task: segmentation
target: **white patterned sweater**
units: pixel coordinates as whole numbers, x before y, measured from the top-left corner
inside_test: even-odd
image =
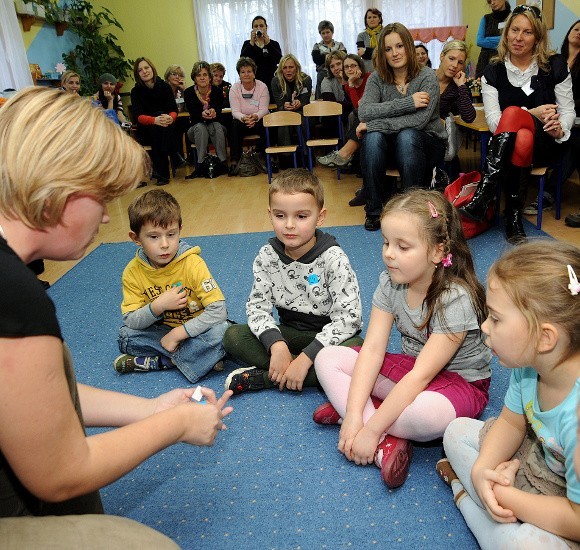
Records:
[[[273,307],[277,309],[281,324],[300,330],[317,331],[316,338],[302,351],[313,361],[319,351],[329,345],[338,345],[362,330],[362,308],[357,277],[345,252],[341,249],[333,236],[317,229],[315,246],[297,261],[284,254],[284,245],[275,237],[261,248],[253,264],[254,283],[246,307],[249,328],[268,350],[274,342],[284,340],[273,316]]]

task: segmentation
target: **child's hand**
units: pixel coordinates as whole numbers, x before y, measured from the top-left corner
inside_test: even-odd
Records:
[[[502,473],[486,468],[474,469],[472,471],[472,479],[474,487],[482,503],[494,520],[500,523],[513,523],[517,520],[512,511],[503,508],[499,504],[494,493],[493,488],[496,483],[505,486],[510,486],[510,480]]]
[[[184,327],[182,325],[174,328],[161,338],[160,343],[164,349],[170,353],[174,353],[179,346],[181,342],[189,337]]]
[[[501,474],[509,481],[509,485],[513,487],[515,480],[520,464],[520,461],[517,459],[512,459],[514,460],[504,462],[498,465],[495,469],[495,471]]]
[[[288,368],[292,361],[292,355],[291,355],[287,345],[284,341],[277,341],[271,346],[270,351],[271,355],[268,376],[271,381],[276,383],[280,383],[284,374]],[[283,385],[280,384],[280,389],[283,390]]]
[[[355,438],[364,426],[363,423],[362,415],[358,415],[350,414],[347,412],[341,426],[339,437],[338,450],[345,455],[348,460],[353,460],[352,451],[352,446]]]
[[[183,286],[175,286],[164,292],[152,302],[153,312],[158,316],[167,311],[183,309],[187,305],[188,295]]]
[[[302,353],[292,361],[284,373],[280,381],[280,389],[286,388],[292,390],[302,391],[302,386],[310,368],[313,364],[309,357],[304,353]]]
[[[358,465],[365,465],[373,463],[376,450],[379,443],[380,435],[376,435],[366,427],[363,427],[358,433],[354,439],[351,450],[351,459]]]

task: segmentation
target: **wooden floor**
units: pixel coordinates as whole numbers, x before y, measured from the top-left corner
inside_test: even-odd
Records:
[[[268,196],[268,183],[266,175],[246,178],[221,176],[215,179],[183,179],[190,169],[182,168],[175,179],[163,188],[176,197],[182,209],[183,237],[270,231],[271,225],[267,214]],[[364,223],[364,207],[348,207],[348,202],[354,195],[355,190],[361,186],[362,180],[351,174],[343,174],[339,182],[336,178],[336,172],[319,166],[314,170],[325,186],[325,205],[328,211],[325,226],[360,225]],[[577,173],[564,185],[562,219],[554,220],[554,211],[544,213],[542,229],[557,239],[568,241],[580,246],[580,229],[569,228],[564,223],[564,218],[568,213],[580,211],[580,181]],[[153,183],[144,188],[140,188],[108,205],[111,222],[102,226],[96,241],[91,246],[89,252],[101,243],[129,241],[128,230],[127,207],[134,197],[153,187]],[[57,262],[45,261],[45,272],[39,277],[52,284],[74,266],[76,262]],[[476,169],[480,152],[475,153],[470,149],[461,148],[460,156],[464,171]],[[534,183],[529,190],[529,199],[534,197],[537,187]]]

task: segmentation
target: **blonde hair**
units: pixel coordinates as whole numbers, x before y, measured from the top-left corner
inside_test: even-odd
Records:
[[[385,205],[381,214],[381,220],[396,211],[414,215],[418,221],[418,227],[426,245],[430,249],[442,245],[443,255],[452,254],[452,264],[448,267],[438,266],[433,275],[432,281],[425,296],[426,315],[423,324],[418,328],[422,330],[428,327],[433,316],[437,314],[445,321],[441,298],[453,283],[463,287],[470,297],[479,325],[483,323],[487,315],[484,289],[476,276],[472,256],[465,238],[457,209],[440,192],[421,189],[413,189],[394,197]],[[434,216],[430,205],[436,210],[438,216]]]
[[[378,38],[378,46],[375,48],[376,56],[373,60],[374,65],[380,77],[385,83],[390,84],[395,83],[393,68],[388,64],[385,53],[385,39],[389,34],[396,33],[400,36],[407,58],[407,71],[406,82],[409,82],[415,78],[421,70],[420,66],[417,59],[414,41],[408,29],[401,23],[396,22],[385,25]]]
[[[444,57],[449,51],[456,50],[464,52],[467,59],[468,49],[465,42],[460,40],[453,40],[446,43],[442,49],[440,56]]]
[[[0,109],[0,212],[8,218],[19,219],[31,228],[55,227],[59,222],[68,198],[77,193],[90,195],[106,203],[132,190],[144,179],[147,160],[144,150],[98,110],[93,108],[89,100],[60,90],[31,86],[19,92]]]
[[[560,360],[563,361],[580,350],[580,295],[573,296],[568,288],[569,280],[567,265],[571,265],[576,274],[580,274],[580,250],[572,244],[549,240],[536,240],[510,250],[492,265],[488,273],[488,286],[497,282],[526,319],[528,326],[530,339],[537,342],[541,332],[541,324],[547,322],[555,324],[563,328],[570,341],[569,348]]]
[[[539,68],[544,71],[549,71],[550,67],[549,58],[558,52],[552,50],[549,42],[548,33],[545,23],[530,10],[521,12],[517,13],[511,12],[506,21],[497,50],[498,54],[491,59],[491,63],[505,62],[509,54],[508,43],[508,33],[510,28],[515,17],[521,15],[527,18],[531,24],[536,42],[533,52]]]
[[[273,180],[269,188],[269,202],[275,193],[295,194],[300,193],[306,193],[313,196],[320,211],[324,206],[324,189],[318,178],[307,169],[299,168],[289,169],[284,171]]]
[[[67,70],[62,74],[61,79],[61,86],[63,86],[72,78],[77,77],[80,83],[80,75],[77,73],[71,70]]]
[[[305,79],[308,75],[302,72],[301,65],[297,58],[292,54],[287,54],[281,58],[275,73],[282,91],[282,95],[285,96],[287,92],[287,83],[283,74],[283,67],[288,60],[294,61],[296,67],[295,88],[298,94],[299,94],[303,87]]]
[[[168,66],[164,74],[164,79],[166,82],[171,74],[172,73],[176,73],[180,74],[184,79],[185,77],[185,71],[183,67],[175,64],[172,65]]]

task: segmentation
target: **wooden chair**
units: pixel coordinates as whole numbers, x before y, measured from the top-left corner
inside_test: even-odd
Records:
[[[336,137],[317,139],[311,139],[310,134],[310,124],[306,123],[306,145],[308,150],[309,168],[312,173],[313,169],[312,150],[315,147],[324,147],[333,146],[336,151],[343,142],[343,132],[341,116],[342,114],[342,106],[340,103],[328,101],[315,101],[304,106],[303,113],[306,118],[315,117],[327,117],[331,116],[336,117],[337,130]],[[337,179],[340,180],[340,166],[337,169]]]
[[[303,145],[303,141],[301,129],[302,118],[299,112],[288,111],[277,111],[263,116],[263,124],[266,131],[266,138],[267,146],[265,150],[267,163],[268,175],[268,181],[270,184],[272,177],[272,168],[270,155],[281,153],[292,153],[295,169],[297,166],[297,151],[302,149]],[[294,126],[298,135],[298,144],[287,145],[283,146],[271,146],[270,139],[269,128],[284,126]]]

